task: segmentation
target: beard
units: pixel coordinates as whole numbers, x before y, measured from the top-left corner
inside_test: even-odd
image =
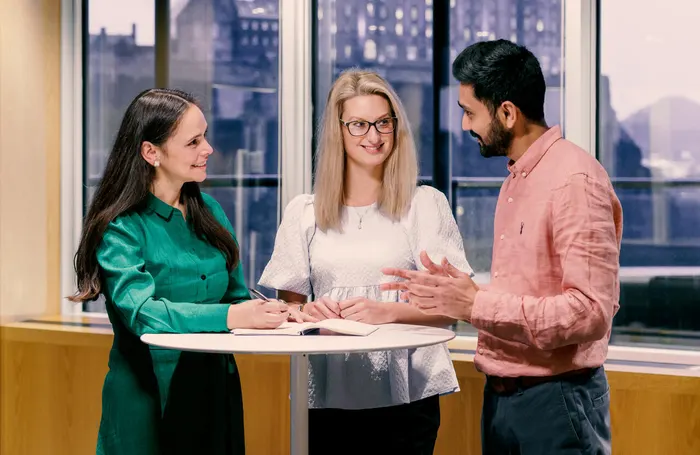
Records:
[[[473,131],[469,132],[472,137],[476,138],[479,142],[480,152],[482,156],[487,158],[494,157],[507,156],[507,153],[513,141],[513,132],[505,128],[498,118],[493,118],[490,125],[490,130],[485,140],[479,135]]]

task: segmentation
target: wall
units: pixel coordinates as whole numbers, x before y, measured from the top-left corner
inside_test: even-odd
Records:
[[[112,343],[111,329],[86,329],[72,325],[20,323],[0,328],[0,357],[2,361],[0,372],[0,455],[86,455],[95,453],[101,410],[101,391],[107,368],[108,353]],[[247,454],[289,454],[289,359],[283,356],[260,356],[242,355],[236,357],[244,392],[245,422]],[[67,324],[78,324],[77,319]]]
[[[4,319],[21,314],[37,314],[58,312],[60,307],[60,32],[60,0],[0,0],[0,318]]]

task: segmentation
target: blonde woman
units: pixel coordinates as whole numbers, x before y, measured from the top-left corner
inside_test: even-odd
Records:
[[[287,205],[277,236],[273,254],[258,284],[279,291],[280,297],[289,302],[307,302],[307,296],[314,295],[316,300],[300,306],[306,317],[315,319],[342,318],[373,324],[400,323],[447,326],[454,321],[440,316],[429,316],[400,300],[399,291],[380,291],[379,284],[391,279],[381,274],[382,267],[422,268],[421,252],[425,250],[424,264],[430,259],[439,262],[444,256],[464,272],[473,273],[465,257],[462,240],[447,200],[442,193],[428,186],[416,187],[418,172],[415,146],[405,111],[395,92],[385,80],[372,71],[349,70],[341,75],[331,89],[321,126],[314,194],[299,195]],[[309,453],[371,453],[432,454],[440,422],[439,396],[458,391],[458,384],[447,347],[441,345],[425,348],[363,354],[310,355],[309,402]]]

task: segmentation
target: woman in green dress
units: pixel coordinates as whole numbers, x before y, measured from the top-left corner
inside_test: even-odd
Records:
[[[139,94],[126,111],[102,179],[86,217],[75,261],[78,291],[71,299],[82,303],[103,294],[115,335],[102,397],[102,414],[96,454],[114,455],[199,454],[244,454],[243,410],[239,375],[232,355],[185,352],[155,348],[141,343],[139,336],[148,333],[226,332],[234,328],[275,328],[290,316],[284,302],[251,300],[243,279],[238,245],[223,209],[213,198],[200,192],[198,184],[206,178],[206,162],[213,151],[206,139],[207,121],[193,98],[186,93],[168,89],[151,89]]]

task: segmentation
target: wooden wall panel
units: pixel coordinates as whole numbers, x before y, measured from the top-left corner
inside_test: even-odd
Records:
[[[700,378],[613,372],[607,372],[611,388],[611,416],[613,432],[613,454],[618,455],[636,455],[640,454],[659,455],[693,455],[700,454]]]
[[[240,371],[243,394],[245,431],[246,437],[246,453],[255,454],[288,454],[290,449],[289,433],[290,423],[290,404],[289,400],[290,386],[290,362],[288,356],[244,355],[236,355],[236,361]]]
[[[461,390],[457,393],[441,397],[441,425],[435,450],[435,455],[448,455],[481,454],[480,433],[481,408],[483,401],[483,395],[484,379],[482,374],[478,373],[471,362],[454,362],[456,372]]]
[[[94,454],[101,409],[101,388],[107,368],[107,349],[100,347],[54,345],[46,343],[31,343],[3,341],[1,350],[2,360],[2,385],[0,451],[3,455],[65,455]]]
[[[0,318],[20,314],[43,314],[59,312],[60,304],[60,73],[60,0],[1,0],[0,5]]]
[[[0,385],[0,455],[83,455],[94,454],[101,410],[101,394],[112,336],[108,334],[92,335],[64,330],[19,329],[5,327],[0,330]],[[261,356],[241,355],[236,357],[241,376],[245,413],[246,445],[250,454],[289,454],[289,359],[283,356]]]
[[[39,330],[40,324],[24,324],[24,328],[2,326],[0,330],[0,354],[2,359],[0,407],[0,454],[23,455],[71,455],[94,454],[101,404],[101,388],[107,369],[107,360],[111,337],[107,330],[95,335],[75,328],[58,331],[54,328]],[[700,378],[614,372],[608,372],[612,400],[613,454],[618,455],[696,455],[700,453]],[[247,449],[250,454],[289,454],[289,359],[283,356],[238,355],[237,359],[243,386]],[[441,398],[442,420],[435,455],[480,455],[480,418],[484,380],[470,361],[455,361],[461,392]]]

